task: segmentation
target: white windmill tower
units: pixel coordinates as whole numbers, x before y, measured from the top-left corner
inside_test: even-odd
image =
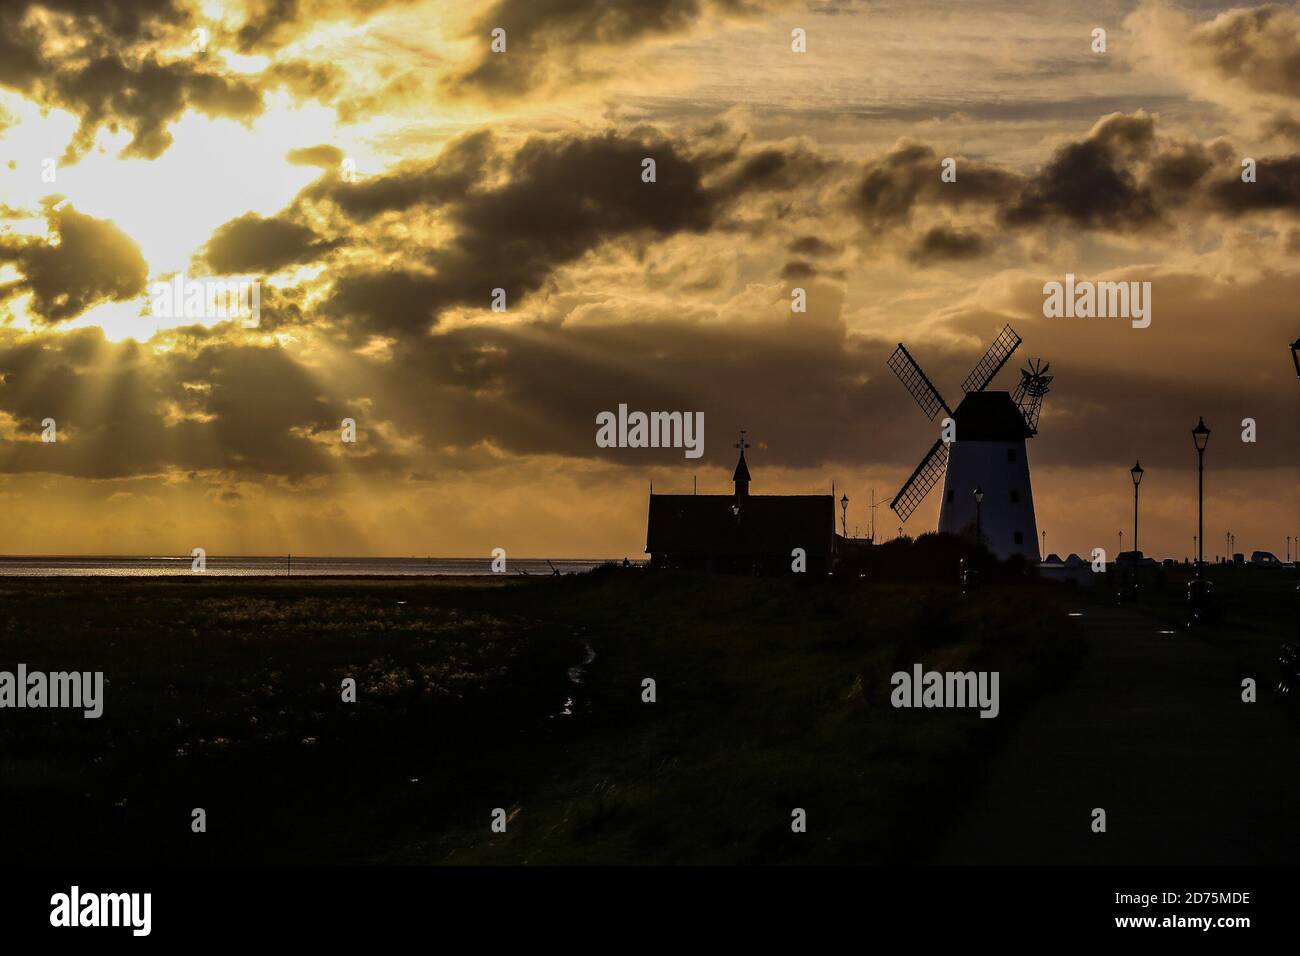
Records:
[[[904,522],[943,475],[944,487],[938,530],[945,533],[972,534],[978,523],[981,538],[992,553],[1003,559],[1018,554],[1037,562],[1038,540],[1025,440],[1037,434],[1041,404],[1053,377],[1046,374],[1050,366],[1031,359],[1014,394],[985,390],[1019,346],[1022,339],[1007,324],[962,384],[964,397],[955,410],[950,408],[901,342],[887,363],[932,422],[942,409],[955,425],[951,443],[938,439],[891,502],[891,507]],[[983,493],[977,504],[976,489]]]

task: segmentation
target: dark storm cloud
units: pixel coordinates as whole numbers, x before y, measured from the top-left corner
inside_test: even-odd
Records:
[[[1189,200],[1213,172],[1230,166],[1235,158],[1230,147],[1225,143],[1220,142],[1209,145],[1187,142],[1169,146],[1153,158],[1146,174],[1146,182],[1160,197],[1161,202],[1168,205],[1177,205]]]
[[[1299,156],[1264,158],[1258,161],[1258,183],[1241,183],[1240,156],[1227,141],[1198,142],[1157,136],[1155,117],[1140,111],[1103,117],[1084,136],[1060,146],[1043,166],[1025,175],[959,160],[956,183],[941,182],[940,156],[928,145],[906,142],[867,162],[853,188],[850,209],[873,232],[908,225],[916,208],[968,205],[993,211],[1000,225],[1018,230],[1049,229],[1061,225],[1090,230],[1125,232],[1169,227],[1178,213],[1195,221],[1216,214],[1234,215],[1297,207]],[[969,229],[959,232],[931,226],[929,232],[912,240],[909,256],[918,263],[979,254],[987,247]]]
[[[904,141],[884,155],[866,164],[854,189],[851,204],[852,211],[867,227],[880,228],[906,224],[915,206],[922,203],[960,206],[965,204],[986,205],[1004,202],[1015,193],[1020,184],[1019,176],[982,162],[957,159],[956,182],[943,182],[940,177],[941,159],[932,147]]]
[[[16,0],[0,5],[0,83],[46,106],[56,106],[73,112],[81,121],[65,157],[75,160],[89,148],[99,130],[125,128],[133,135],[123,154],[151,159],[163,153],[173,141],[168,128],[189,108],[210,116],[249,120],[262,113],[264,90],[283,87],[297,97],[332,102],[342,86],[342,73],[331,64],[288,59],[273,64],[260,74],[237,76],[225,74],[219,60],[200,52],[169,61],[159,59],[159,49],[190,47],[192,29],[205,22],[194,17],[193,5],[175,0]],[[271,0],[253,4],[249,21],[240,35],[246,49],[263,46],[272,48],[316,27],[322,19],[361,20],[394,3],[379,0]],[[74,31],[77,43],[66,42],[66,31]],[[56,16],[28,16],[35,10]]]
[[[452,142],[434,160],[404,163],[383,174],[349,182],[331,170],[304,189],[280,218],[301,222],[311,211],[331,217],[339,240],[363,245],[366,225],[387,213],[431,213],[437,221],[437,245],[424,246],[404,235],[399,253],[381,268],[356,266],[337,276],[323,312],[358,334],[414,332],[421,335],[445,308],[456,306],[488,307],[495,289],[504,289],[509,307],[544,286],[556,270],[609,243],[650,241],[718,228],[745,198],[784,194],[816,181],[833,164],[800,145],[718,155],[706,143],[670,139],[648,127],[626,133],[533,137],[514,149],[487,132],[476,132]],[[654,182],[643,181],[644,160],[655,160]]]
[[[1210,188],[1210,197],[1217,211],[1233,216],[1251,212],[1278,210],[1300,211],[1300,155],[1280,158],[1264,158],[1257,161],[1256,182],[1246,183],[1238,176],[1217,180]]]
[[[306,200],[329,200],[353,221],[363,222],[385,212],[405,210],[418,205],[438,205],[464,197],[480,180],[496,172],[504,160],[490,131],[479,131],[452,141],[434,160],[403,163],[382,174],[347,183],[336,173],[324,177],[306,188],[300,198]]]
[[[0,84],[28,93],[58,63],[47,60],[41,53],[43,35],[38,24],[32,22],[30,13],[41,11],[75,19],[80,37],[97,50],[116,49],[142,41],[153,41],[170,29],[180,27],[188,22],[189,14],[184,4],[175,0],[6,0],[0,7]]]
[[[800,260],[793,260],[786,263],[779,274],[781,279],[794,280],[812,279],[818,275],[818,269],[810,263]]]
[[[137,64],[129,64],[116,53],[107,54],[74,71],[58,73],[50,82],[53,102],[70,110],[80,118],[80,125],[68,150],[73,157],[89,149],[98,128],[123,126],[132,131],[132,139],[122,154],[150,159],[160,156],[173,142],[168,127],[190,107],[211,116],[247,119],[259,114],[263,106],[260,92],[250,83],[194,69],[189,63],[161,63],[150,57]]]
[[[443,80],[443,89],[452,96],[479,95],[493,100],[521,97],[561,82],[577,84],[594,76],[580,62],[585,49],[625,47],[648,39],[683,34],[706,16],[751,15],[781,5],[779,0],[554,0],[545,4],[530,0],[498,0],[473,22],[465,36],[479,41],[480,53],[465,69]],[[497,28],[506,30],[507,53],[492,53],[489,45],[491,31]]]
[[[319,258],[338,245],[337,241],[324,241],[308,226],[278,218],[263,218],[252,212],[219,226],[199,256],[217,274],[246,273],[271,273],[290,265],[308,262]]]
[[[437,310],[446,303],[443,287],[434,276],[400,269],[390,269],[381,271],[355,272],[338,277],[324,309],[326,314],[345,321],[360,323],[362,333],[405,334],[428,327],[436,318]],[[491,287],[485,287],[480,298],[485,305],[489,300]]]
[[[10,262],[23,274],[20,279],[0,287],[0,299],[29,292],[33,293],[30,310],[46,322],[55,323],[73,318],[100,302],[128,300],[143,293],[147,276],[147,266],[136,243],[109,221],[97,219],[78,212],[70,204],[59,207],[47,206],[46,216],[50,231],[58,238],[53,242],[40,238],[0,235],[0,262]]]
[[[787,249],[790,253],[803,256],[822,257],[833,255],[841,251],[840,247],[814,236],[809,235],[797,238],[788,244]]]
[[[71,159],[87,150],[99,128],[126,128],[133,134],[125,154],[153,158],[165,150],[172,140],[166,128],[190,107],[211,115],[246,119],[261,112],[261,92],[248,80],[224,77],[209,68],[201,56],[172,62],[159,62],[153,49],[165,42],[190,43],[191,13],[185,5],[167,0],[43,0],[39,3],[13,2],[0,7],[0,82],[44,105],[65,108],[77,115],[81,123],[67,151]],[[37,9],[73,18],[78,44],[56,43],[61,25],[27,15]]]
[[[937,226],[928,230],[915,244],[909,252],[909,258],[918,265],[925,266],[946,261],[955,261],[975,259],[987,254],[991,247],[988,241],[973,231]]]
[[[419,267],[349,274],[339,280],[326,310],[332,315],[387,330],[413,325],[422,331],[430,315],[452,305],[488,306],[494,288],[504,289],[510,303],[541,287],[557,267],[574,261],[603,243],[627,237],[661,238],[685,232],[704,233],[716,219],[719,199],[705,188],[696,162],[673,143],[656,137],[632,138],[609,133],[597,136],[529,140],[502,162],[505,177],[464,194],[464,180],[482,174],[479,161],[466,162],[492,146],[487,140],[463,140],[444,163],[403,171],[368,184],[352,195],[352,185],[331,184],[323,188],[353,214],[362,216],[419,202],[443,203],[441,211],[454,235],[444,244],[423,253]],[[648,156],[656,160],[656,183],[642,182],[642,160]]]
[[[786,191],[816,180],[834,166],[833,162],[800,145],[792,148],[770,147],[757,150],[747,155],[737,157],[735,168],[724,175],[716,190],[720,195],[728,197],[772,191]]]
[[[291,150],[286,156],[286,160],[294,165],[313,166],[325,169],[337,167],[344,158],[343,150],[331,145],[324,144],[312,147],[307,147]]]
[[[1099,122],[1084,140],[1071,143],[1059,149],[1048,164],[1030,179],[1014,202],[1004,211],[1003,218],[1009,225],[1022,226],[1061,221],[1088,228],[1142,228],[1159,222],[1160,210],[1149,186],[1139,182],[1130,165],[1131,161],[1145,157],[1155,148],[1154,120],[1144,112],[1130,116],[1115,114]]]
[[[1269,5],[1250,9],[1231,10],[1194,29],[1190,37],[1191,48],[1223,78],[1238,81],[1253,91],[1293,98],[1300,97],[1300,14],[1293,8]]]

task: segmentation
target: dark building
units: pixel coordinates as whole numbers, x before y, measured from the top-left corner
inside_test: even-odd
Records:
[[[779,496],[753,496],[749,494],[750,477],[741,436],[739,460],[733,478],[735,490],[733,495],[657,495],[650,491],[647,542],[651,566],[747,574],[790,574],[796,547],[805,550],[808,573],[824,572],[831,566],[835,537],[833,495]]]

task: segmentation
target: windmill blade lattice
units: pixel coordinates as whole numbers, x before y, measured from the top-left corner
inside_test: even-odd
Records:
[[[940,408],[952,416],[952,411],[934,386],[904,346],[900,343],[886,364],[893,371],[921,408],[932,422]]]
[[[1006,363],[1021,343],[1023,339],[1007,324],[961,385],[966,394],[982,392]]]
[[[936,441],[890,504],[901,520],[906,521],[932,488],[945,474],[949,451],[948,444],[941,439]]]
[[[1021,370],[1021,381],[1012,396],[1025,419],[1026,423],[1033,433],[1037,434],[1043,397],[1047,394],[1054,376],[1047,374],[1051,363],[1045,363],[1040,359],[1030,359],[1027,367]]]

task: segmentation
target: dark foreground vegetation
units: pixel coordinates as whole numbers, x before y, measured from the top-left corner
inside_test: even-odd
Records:
[[[1053,589],[1010,577],[964,597],[954,585],[835,578],[774,580],[669,574],[611,567],[574,577],[404,580],[242,579],[57,579],[0,581],[0,669],[105,671],[104,716],[47,710],[0,710],[0,805],[6,863],[155,862],[647,863],[880,862],[918,859],[962,798],[963,785],[1010,726],[1074,667],[1082,646]],[[918,663],[935,670],[1000,670],[1001,716],[980,720],[977,710],[906,710],[890,706],[890,675]],[[358,681],[358,702],[342,703],[339,685],[348,676]],[[806,810],[808,833],[791,833],[791,811]],[[489,829],[497,806],[510,816],[505,835]],[[206,810],[207,833],[191,832],[191,810]],[[642,702],[644,678],[656,681],[656,703]]]

